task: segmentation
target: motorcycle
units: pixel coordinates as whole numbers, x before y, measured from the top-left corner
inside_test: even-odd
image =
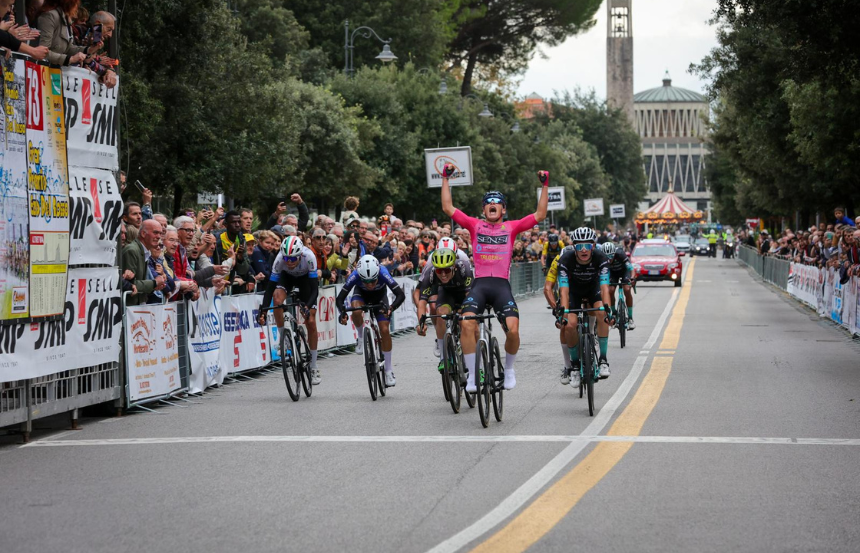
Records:
[[[724,252],[723,259],[730,259],[734,258],[735,248],[735,244],[734,239],[730,238],[731,239],[727,239],[724,248]]]

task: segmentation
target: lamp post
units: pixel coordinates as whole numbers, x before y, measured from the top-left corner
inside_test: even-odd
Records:
[[[358,27],[350,33],[348,20],[345,20],[345,60],[344,73],[348,76],[354,75],[354,61],[353,57],[354,51],[354,42],[357,35],[367,38],[374,37],[383,44],[383,49],[375,58],[385,63],[398,59],[391,51],[390,47],[391,39],[383,40],[372,28],[365,26]]]
[[[509,121],[513,121],[513,124],[509,130],[513,133],[519,133],[521,130],[520,126],[519,121],[515,116],[512,116],[504,112],[500,112],[499,115],[503,118]]]
[[[483,109],[478,115],[479,117],[486,118],[491,118],[495,116],[489,109],[487,103],[482,101],[478,96],[471,92],[462,98],[471,98],[483,103]]]
[[[440,84],[438,90],[438,94],[442,96],[446,95],[448,91],[447,83],[444,74],[440,79]],[[416,72],[419,74],[424,74],[431,75],[435,70],[428,67],[423,67]]]

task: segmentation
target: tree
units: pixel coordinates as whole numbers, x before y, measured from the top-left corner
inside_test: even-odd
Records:
[[[524,70],[537,48],[542,45],[553,46],[560,44],[565,39],[593,26],[595,14],[601,4],[601,0],[463,0],[454,14],[454,19],[459,25],[449,46],[448,61],[453,66],[461,67],[465,64],[461,93],[464,97],[471,92],[474,73],[478,65],[498,65],[504,72],[515,73]]]

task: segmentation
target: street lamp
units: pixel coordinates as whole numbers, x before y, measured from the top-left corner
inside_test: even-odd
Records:
[[[383,44],[383,50],[374,58],[386,63],[398,59],[393,53],[389,45],[392,39],[384,40],[371,28],[366,26],[357,27],[350,35],[348,20],[345,20],[345,60],[344,73],[350,77],[354,72],[354,42],[357,34],[365,38],[369,38],[374,37]]]
[[[511,132],[516,133],[520,132],[521,128],[520,127],[519,120],[514,116],[512,116],[504,112],[500,112],[499,115],[505,119],[509,121],[514,120],[513,124],[510,129]]]
[[[446,95],[448,91],[447,83],[443,73],[443,75],[440,80],[440,84],[438,90],[438,95]],[[430,75],[434,70],[428,67],[423,67],[417,71],[417,73]]]
[[[483,103],[483,109],[478,115],[483,118],[491,118],[495,115],[488,109],[488,104],[482,100],[476,95],[473,93],[469,93],[461,98],[460,110],[462,107],[463,98],[470,98],[482,103]]]

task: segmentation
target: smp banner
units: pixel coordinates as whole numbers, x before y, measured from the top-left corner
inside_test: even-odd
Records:
[[[69,210],[66,141],[63,123],[63,101],[60,71],[26,61],[26,105],[27,171],[30,218],[30,317],[40,317],[62,314],[69,256]]]
[[[122,312],[119,288],[119,277],[115,268],[88,268],[70,270],[65,297],[64,315],[62,319],[36,322],[0,325],[0,382],[36,378],[64,370],[81,368],[117,361],[120,355],[119,341],[122,330]]]
[[[29,206],[27,168],[26,111],[26,84],[25,61],[13,58],[0,58],[4,77],[3,98],[4,115],[0,120],[0,136],[4,141],[4,147],[0,147],[0,189],[2,196],[0,203],[0,320],[28,317],[29,313],[29,286],[30,264],[29,231]]]
[[[226,374],[241,372],[258,368],[268,365],[271,359],[270,353],[269,334],[264,327],[260,326],[257,320],[259,299],[256,295],[229,296],[221,298],[221,331],[219,355],[219,368]]]
[[[75,67],[64,67],[62,71],[66,118],[65,125],[68,130],[68,142],[69,158],[77,166],[84,166],[114,171],[118,170],[117,127],[118,118],[117,101],[118,85],[110,90],[98,82],[97,75],[84,69]]]
[[[186,311],[188,334],[187,338],[190,363],[190,373],[188,381],[189,393],[199,393],[212,386],[222,384],[226,374],[219,363],[222,328],[221,306],[222,302],[222,297],[214,293],[212,289],[201,288],[198,300],[188,302]]]
[[[181,388],[177,335],[177,315],[175,305],[143,305],[126,308],[126,351],[128,396],[130,401],[138,401],[144,399],[165,396]]]
[[[102,169],[73,166],[69,168],[70,175],[71,228],[70,265],[99,264],[114,265],[117,258],[117,244],[120,232],[123,203],[118,186],[112,173]]]

